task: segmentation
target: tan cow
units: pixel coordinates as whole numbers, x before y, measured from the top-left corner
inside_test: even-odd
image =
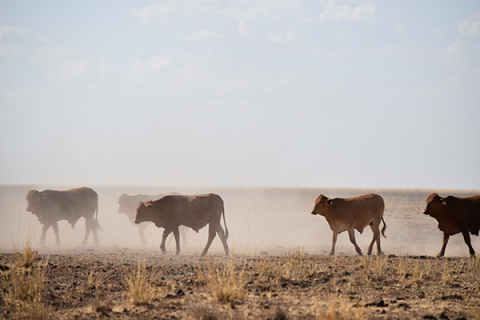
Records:
[[[357,229],[361,234],[366,226],[370,224],[373,234],[373,239],[368,247],[367,254],[370,255],[375,241],[377,244],[377,255],[383,254],[380,243],[380,232],[379,227],[382,220],[384,225],[381,232],[385,238],[386,223],[383,219],[384,207],[384,202],[381,196],[374,194],[370,194],[348,198],[340,198],[330,199],[321,194],[316,198],[314,207],[311,213],[314,215],[321,215],[325,217],[333,232],[332,247],[329,255],[334,254],[338,234],[348,230],[350,240],[354,246],[357,253],[362,256],[362,251],[358,246],[355,239],[354,229]]]
[[[28,203],[26,211],[36,215],[38,218],[39,222],[43,224],[42,235],[40,239],[40,247],[44,247],[46,232],[52,226],[56,237],[56,246],[59,246],[61,242],[59,236],[58,221],[63,220],[67,220],[73,228],[78,220],[83,216],[86,221],[86,225],[85,236],[81,245],[85,246],[90,232],[93,232],[95,245],[99,247],[99,242],[97,229],[102,230],[98,222],[98,196],[96,192],[89,188],[83,187],[64,191],[46,190],[40,192],[36,190],[29,190],[26,197]]]
[[[165,241],[168,235],[173,232],[176,242],[176,255],[180,254],[180,247],[179,226],[183,225],[191,228],[197,232],[209,223],[209,234],[207,243],[202,253],[202,257],[207,253],[210,246],[217,233],[222,241],[226,256],[230,252],[226,241],[228,237],[228,229],[226,225],[224,207],[224,203],[221,197],[215,194],[202,194],[200,195],[168,195],[154,201],[140,202],[136,210],[136,214],[135,223],[138,224],[145,221],[150,221],[154,222],[156,226],[165,228],[162,238],[160,248],[163,253],[166,253],[165,245]],[[221,217],[223,213],[225,233],[221,225]]]
[[[471,257],[475,257],[475,252],[471,244],[470,234],[479,236],[480,226],[480,196],[467,197],[463,198],[450,196],[444,198],[435,193],[431,193],[426,200],[426,207],[423,212],[425,215],[429,215],[438,221],[438,227],[443,233],[443,243],[440,251],[437,256],[444,256],[446,247],[450,236],[461,232],[468,247]]]

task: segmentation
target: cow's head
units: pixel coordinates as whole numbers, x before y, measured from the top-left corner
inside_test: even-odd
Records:
[[[135,224],[140,224],[141,222],[145,222],[149,221],[154,222],[157,227],[163,227],[164,223],[163,218],[161,214],[159,214],[158,208],[156,208],[152,200],[144,202],[140,202],[137,207],[136,210]]]
[[[426,215],[434,215],[436,211],[440,210],[445,206],[447,205],[445,198],[440,197],[437,193],[432,193],[427,197],[426,202],[426,206],[423,212]]]
[[[127,214],[131,212],[134,212],[137,204],[134,202],[132,198],[125,194],[122,194],[118,199],[119,207],[117,211],[119,213],[123,213]]]
[[[27,204],[26,212],[32,212],[39,210],[39,209],[41,205],[41,201],[42,201],[40,193],[36,190],[29,190],[26,196]]]
[[[329,206],[333,205],[333,200],[328,198],[322,194],[318,196],[315,201],[315,205],[311,213],[311,214],[315,215],[319,214],[320,215],[325,215],[325,213],[328,209],[328,205]]]

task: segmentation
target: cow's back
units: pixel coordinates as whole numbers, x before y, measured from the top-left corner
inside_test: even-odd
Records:
[[[213,194],[201,194],[197,195],[168,195],[154,202],[155,206],[165,213],[169,215],[175,225],[185,225],[197,231],[205,226],[207,223],[220,221],[220,217],[224,210],[224,203],[220,196]]]

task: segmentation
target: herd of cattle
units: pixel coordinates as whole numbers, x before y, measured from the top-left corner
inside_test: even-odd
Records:
[[[230,252],[227,243],[228,233],[225,217],[224,203],[221,197],[215,194],[185,195],[174,193],[155,195],[143,195],[129,196],[125,194],[120,195],[118,212],[126,214],[131,222],[139,225],[140,242],[144,243],[144,231],[147,225],[141,222],[153,222],[158,228],[164,228],[160,249],[165,253],[165,240],[172,231],[176,242],[176,255],[180,254],[180,226],[191,228],[197,232],[208,224],[209,228],[207,244],[202,252],[202,257],[206,254],[216,235],[221,239],[226,255]],[[67,220],[73,228],[78,220],[83,216],[86,221],[86,228],[82,246],[86,245],[90,231],[92,231],[95,245],[99,246],[98,229],[102,230],[98,222],[98,195],[94,190],[85,187],[62,191],[47,190],[43,191],[31,190],[27,193],[27,211],[35,214],[43,227],[39,245],[44,247],[46,231],[52,226],[56,237],[56,246],[60,245],[58,221]],[[386,224],[383,218],[385,204],[382,197],[373,193],[355,197],[330,199],[323,195],[317,197],[311,214],[325,216],[333,233],[330,255],[334,254],[337,234],[347,231],[357,253],[362,256],[362,251],[356,243],[354,229],[362,233],[365,227],[369,226],[374,234],[366,254],[371,254],[375,242],[377,247],[377,254],[381,256],[380,233],[385,237]],[[480,228],[480,196],[466,197],[440,197],[437,193],[433,193],[426,198],[426,206],[423,213],[438,220],[438,227],[443,233],[443,243],[438,256],[443,256],[450,236],[461,232],[472,257],[476,254],[471,244],[470,234],[478,236]],[[222,227],[221,222],[222,215],[225,231]],[[383,227],[380,232],[380,223],[383,222]]]

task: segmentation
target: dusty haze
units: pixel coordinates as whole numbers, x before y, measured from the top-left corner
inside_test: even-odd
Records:
[[[424,190],[402,189],[344,189],[322,188],[271,188],[177,187],[107,186],[90,186],[99,194],[99,222],[104,231],[99,231],[101,247],[140,248],[138,228],[130,223],[126,215],[117,213],[119,196],[123,193],[130,195],[175,192],[186,194],[206,193],[210,192],[219,194],[225,202],[226,220],[230,235],[228,241],[230,247],[239,253],[271,252],[282,253],[302,246],[307,254],[327,254],[331,246],[332,233],[324,217],[310,215],[315,198],[321,193],[329,197],[349,197],[369,193],[378,193],[384,198],[386,206],[384,217],[387,226],[386,239],[382,237],[382,249],[386,254],[435,255],[440,249],[443,234],[437,227],[437,222],[432,218],[422,214],[427,196],[433,191],[443,195],[467,196],[480,194],[480,190]],[[25,211],[27,203],[24,197],[30,188],[41,191],[46,189],[63,190],[79,186],[22,185],[1,185],[0,190],[0,250],[4,252],[23,247],[30,227],[34,232],[34,246],[38,245],[42,225],[37,222],[34,215]],[[66,221],[59,222],[60,236],[62,242],[61,249],[77,248],[83,239],[85,228],[85,220],[81,218],[73,231]],[[187,243],[182,239],[182,252],[201,252],[206,243],[208,227],[204,227],[198,234],[189,228],[187,234]],[[446,251],[446,256],[468,256],[468,250],[460,234],[451,238]],[[145,233],[148,247],[159,249],[163,229],[150,224]],[[354,255],[355,251],[345,231],[338,238],[336,253],[341,254]],[[371,229],[366,228],[362,234],[356,233],[357,242],[364,253],[372,237]],[[220,240],[216,237],[208,254],[224,253]],[[46,246],[52,248],[55,242],[53,230],[49,229],[46,238]],[[480,252],[480,241],[478,237],[472,236],[472,244],[476,250]],[[174,242],[169,239],[167,243],[167,249],[170,253],[174,252]],[[91,234],[87,246],[93,248],[93,239]]]

